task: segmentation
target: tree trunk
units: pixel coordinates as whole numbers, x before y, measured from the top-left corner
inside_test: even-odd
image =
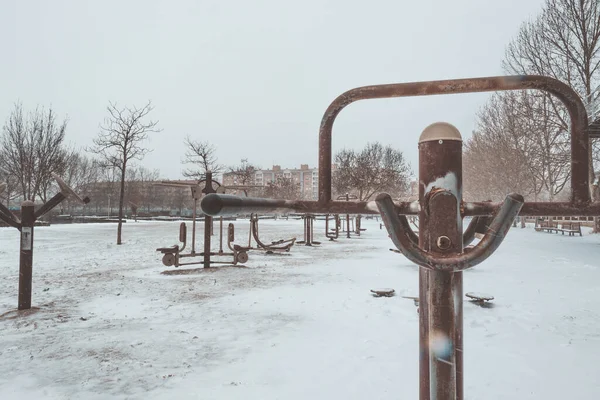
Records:
[[[594,184],[592,187],[592,198],[593,202],[600,202],[600,181],[598,184]],[[600,217],[594,215],[593,220],[593,229],[592,233],[600,233]]]
[[[120,188],[119,203],[118,219],[117,238],[117,245],[122,245],[121,235],[122,231],[123,209],[125,189],[125,180],[126,164],[124,163],[122,168]]]

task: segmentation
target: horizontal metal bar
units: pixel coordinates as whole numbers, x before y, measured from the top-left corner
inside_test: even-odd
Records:
[[[600,203],[574,204],[567,202],[525,202],[518,215],[523,216],[600,216]],[[463,204],[463,216],[491,216],[502,203],[477,202]],[[398,212],[402,215],[402,209]]]
[[[244,197],[222,194],[209,194],[202,199],[201,204],[201,208],[204,213],[211,216],[226,216],[247,213],[269,214],[284,213],[289,213],[293,212],[303,214],[336,214],[340,213],[351,214],[378,214],[376,206],[374,202],[359,202],[333,201],[327,204],[322,204],[315,201],[287,200]],[[410,203],[402,204],[406,207]]]
[[[211,216],[229,216],[247,213],[258,213],[263,215],[282,213],[317,214],[380,214],[374,201],[360,202],[332,201],[324,204],[317,201],[285,200],[243,197],[221,194],[209,194],[202,199],[201,206],[203,212]],[[584,205],[576,205],[566,202],[533,202],[524,204],[520,211],[519,216],[600,216],[600,203],[592,203]],[[472,216],[492,216],[503,203],[479,202],[466,202],[461,208],[463,217]],[[396,210],[399,215],[419,215],[419,205],[417,201],[412,202],[394,202]]]

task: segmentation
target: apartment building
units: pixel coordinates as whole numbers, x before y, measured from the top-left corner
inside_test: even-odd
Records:
[[[254,185],[262,187],[266,187],[271,183],[276,183],[279,177],[284,178],[291,179],[293,183],[298,185],[302,200],[318,200],[318,168],[309,168],[309,164],[301,164],[299,168],[283,168],[279,165],[275,165],[270,169],[264,169],[255,171],[252,178],[251,182],[246,182],[245,185]],[[234,173],[231,172],[223,174],[223,185],[230,186],[241,185],[239,177]],[[236,190],[239,195],[242,190]]]

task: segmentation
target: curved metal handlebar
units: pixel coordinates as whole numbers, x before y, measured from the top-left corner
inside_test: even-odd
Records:
[[[463,234],[463,247],[466,247],[472,243],[477,233],[485,234],[487,227],[491,222],[493,218],[487,217],[475,216],[471,221]]]
[[[442,271],[459,271],[473,267],[488,258],[498,247],[504,239],[514,219],[518,214],[523,204],[524,200],[520,194],[511,194],[507,196],[502,205],[497,211],[482,240],[474,248],[466,249],[460,254],[429,253],[421,249],[411,236],[412,231],[405,216],[397,215],[391,195],[384,193],[378,195],[375,201],[381,213],[382,218],[392,240],[400,252],[413,262],[425,268]]]

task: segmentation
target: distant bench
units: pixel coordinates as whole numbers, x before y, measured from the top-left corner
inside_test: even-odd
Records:
[[[578,234],[582,236],[581,226],[581,222],[564,222],[560,224],[560,229],[557,222],[544,221],[540,221],[535,227],[535,231],[545,231],[551,233],[557,233],[561,232],[563,234],[568,233],[570,237]]]

